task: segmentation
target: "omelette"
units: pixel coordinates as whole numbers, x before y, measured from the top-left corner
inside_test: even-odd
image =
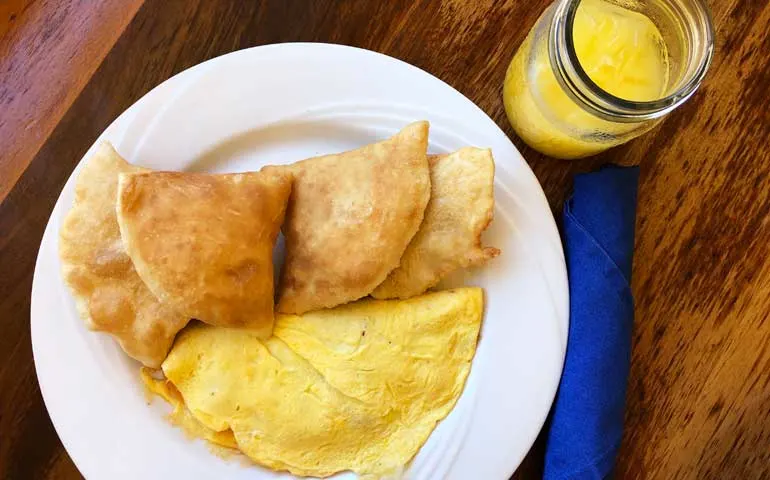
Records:
[[[189,317],[158,301],[140,278],[122,244],[115,207],[118,177],[121,173],[144,172],[149,170],[129,164],[121,157],[109,143],[104,142],[87,161],[77,179],[73,206],[64,219],[59,235],[59,254],[64,282],[70,289],[75,299],[79,315],[89,329],[107,333],[114,337],[129,356],[150,367],[159,367],[171,347],[175,336],[189,321]]]
[[[237,446],[232,431],[228,429],[221,431],[211,429],[196,419],[187,408],[181,395],[170,381],[153,377],[151,372],[147,367],[143,367],[140,371],[141,378],[147,388],[148,393],[159,396],[171,405],[173,409],[169,416],[170,422],[186,433],[189,437],[202,438],[214,446],[227,448],[237,452]]]
[[[161,368],[166,380],[157,380],[144,374],[145,382],[175,405],[174,415],[189,433],[226,447],[233,440],[237,448],[257,464],[296,475],[325,477],[348,470],[364,475],[382,476],[400,471],[414,457],[438,423],[451,411],[462,391],[474,356],[483,312],[483,291],[479,288],[463,288],[432,293],[405,300],[363,300],[332,309],[297,315],[277,315],[274,336],[264,341],[250,331],[193,323],[181,332]],[[178,399],[182,398],[190,418],[186,418]]]

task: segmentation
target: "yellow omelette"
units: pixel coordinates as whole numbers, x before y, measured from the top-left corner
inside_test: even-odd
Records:
[[[188,432],[223,446],[231,446],[231,437],[239,449],[258,465],[299,475],[325,477],[344,470],[376,476],[397,472],[413,458],[440,420],[450,412],[462,391],[474,355],[483,312],[483,291],[478,288],[461,288],[422,295],[406,300],[365,300],[332,309],[298,315],[277,315],[274,336],[264,341],[249,331],[193,324],[181,331],[161,370],[181,395],[192,419],[186,420]],[[145,375],[144,381],[156,389],[164,382]],[[184,418],[177,408],[175,418]]]

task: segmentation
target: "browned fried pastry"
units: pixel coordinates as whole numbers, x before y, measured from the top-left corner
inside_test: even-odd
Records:
[[[430,167],[432,191],[422,224],[401,258],[400,266],[389,274],[386,280],[371,293],[374,298],[406,298],[421,294],[436,284],[445,276],[457,269],[480,265],[501,252],[495,248],[481,246],[481,235],[492,220],[494,207],[493,189],[494,175],[494,162],[490,150],[467,147],[454,153],[430,158]]]
[[[318,157],[299,162],[291,167],[295,178],[284,231],[286,237],[287,255],[282,274],[279,293],[278,312],[301,313],[346,303],[367,295],[387,277],[388,273],[398,266],[401,256],[420,225],[430,194],[430,181],[427,157],[428,122],[417,122],[406,127],[390,139],[344,153]]]
[[[115,209],[119,173],[147,171],[131,165],[121,158],[110,144],[104,143],[87,162],[77,180],[74,205],[65,218],[60,232],[59,249],[63,278],[75,297],[79,314],[89,328],[111,334],[128,355],[151,367],[158,367],[164,359],[177,332],[188,323],[189,317],[161,304],[140,279],[122,245]]]
[[[274,296],[272,250],[282,222],[291,188],[291,177],[287,172],[273,168],[266,168],[259,172],[220,175],[193,173],[161,172],[128,173],[120,175],[117,204],[118,222],[124,245],[140,277],[160,301],[189,316],[213,325],[250,328],[263,338],[272,333]]]

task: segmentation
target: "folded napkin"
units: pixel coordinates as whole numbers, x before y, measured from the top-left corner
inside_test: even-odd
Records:
[[[631,335],[633,323],[633,300],[630,287],[638,174],[638,167],[623,167],[607,166],[595,172],[576,176],[573,195],[564,205],[563,233],[570,292],[570,323],[565,365],[553,410],[547,438],[544,475],[545,480],[580,479],[604,479],[611,475],[622,436],[625,396],[630,360]]]

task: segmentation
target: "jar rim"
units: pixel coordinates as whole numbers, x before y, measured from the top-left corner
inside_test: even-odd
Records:
[[[693,95],[704,79],[713,57],[714,45],[714,30],[710,11],[702,0],[690,0],[697,16],[698,26],[702,38],[700,50],[697,54],[697,64],[680,83],[676,90],[661,98],[650,101],[635,101],[623,99],[612,94],[603,89],[591,79],[580,63],[575,48],[573,34],[573,23],[579,6],[582,0],[559,0],[552,18],[548,43],[549,57],[557,79],[561,86],[571,98],[590,112],[608,121],[621,122],[637,122],[660,118],[678,107]]]

